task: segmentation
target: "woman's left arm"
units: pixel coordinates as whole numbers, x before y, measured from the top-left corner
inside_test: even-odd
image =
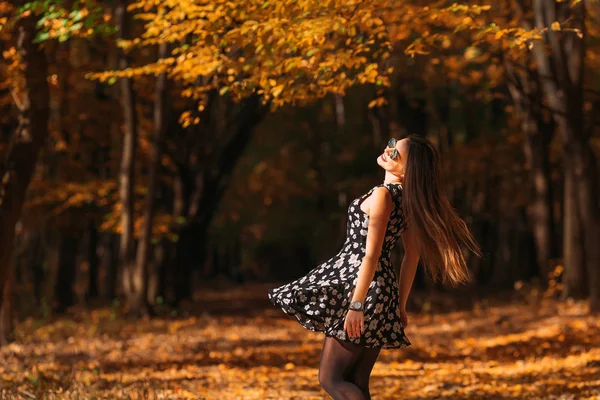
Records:
[[[384,187],[377,187],[371,195],[373,197],[370,209],[366,245],[366,251],[359,270],[357,283],[351,301],[359,301],[364,304],[365,299],[376,269],[378,260],[380,256],[387,227],[390,215],[394,207],[390,192]]]

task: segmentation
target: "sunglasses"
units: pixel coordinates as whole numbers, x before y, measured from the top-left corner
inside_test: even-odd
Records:
[[[389,157],[393,160],[396,160],[398,156],[398,151],[395,147],[397,140],[398,139],[392,138],[388,143],[387,147],[389,148],[393,148],[394,149],[390,155]]]

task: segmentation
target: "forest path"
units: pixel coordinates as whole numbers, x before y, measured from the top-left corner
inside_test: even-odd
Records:
[[[192,314],[139,321],[125,321],[108,308],[89,311],[74,311],[67,316],[40,321],[27,318],[17,328],[18,341],[0,350],[0,399],[23,398],[69,399],[105,398],[116,399],[328,399],[318,383],[317,374],[323,335],[307,330],[266,300],[266,289],[274,284],[248,284],[240,287],[211,286],[199,293],[197,302],[188,306]],[[373,399],[600,399],[600,320],[585,314],[587,302],[561,303],[550,298],[534,302],[512,300],[509,304],[491,300],[473,310],[426,313],[409,313],[409,323],[406,332],[413,345],[403,349],[382,351],[372,373],[371,388]]]

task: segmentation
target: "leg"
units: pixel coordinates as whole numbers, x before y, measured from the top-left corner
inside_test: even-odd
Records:
[[[379,348],[363,348],[350,373],[350,379],[363,393],[366,399],[371,400],[369,389],[369,380],[372,369],[377,359],[381,349]]]
[[[360,353],[362,346],[352,343],[342,342],[333,337],[326,336],[321,356],[319,371],[319,383],[328,394],[335,400],[365,400],[364,394],[356,385],[345,378],[350,372]]]

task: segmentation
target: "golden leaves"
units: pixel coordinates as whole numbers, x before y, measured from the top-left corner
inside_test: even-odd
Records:
[[[281,94],[284,89],[284,85],[282,84],[283,85],[278,85],[274,87],[271,91],[272,96],[275,98],[276,98]]]
[[[275,108],[287,103],[297,104],[304,103],[331,93],[342,93],[350,86],[361,83],[387,85],[389,81],[385,71],[379,74],[365,70],[370,63],[379,63],[390,55],[379,50],[388,47],[387,28],[377,9],[378,4],[350,3],[340,0],[330,0],[317,3],[308,0],[298,1],[269,2],[252,0],[210,2],[186,0],[141,0],[132,5],[131,11],[139,11],[138,17],[146,23],[143,36],[121,44],[125,47],[143,47],[166,41],[175,44],[169,62],[162,61],[161,67],[152,64],[123,71],[93,74],[91,78],[103,80],[157,73],[167,69],[170,78],[183,84],[186,96],[197,98],[208,90],[216,89],[223,95],[229,95],[236,99],[256,93]],[[195,83],[201,78],[210,84],[200,86]],[[191,39],[180,45],[185,38]]]
[[[21,398],[18,390],[30,393],[36,398],[185,399],[284,399],[288,398],[321,399],[326,395],[318,382],[318,361],[322,349],[323,335],[303,328],[294,320],[269,304],[264,297],[269,284],[251,284],[240,286],[207,284],[197,294],[203,311],[196,317],[159,317],[149,320],[129,321],[119,318],[118,307],[97,309],[91,312],[74,310],[76,315],[42,321],[27,319],[17,325],[18,341],[0,350],[0,379],[4,384],[1,394],[8,398]],[[559,302],[550,298],[532,298],[529,302],[513,299],[500,302],[482,299],[469,311],[457,311],[451,306],[457,299],[438,294],[422,296],[415,292],[415,305],[430,301],[433,312],[413,310],[407,334],[413,341],[413,346],[398,351],[382,351],[373,369],[370,384],[372,398],[391,399],[411,398],[488,399],[506,397],[539,400],[556,397],[595,398],[600,384],[600,351],[595,345],[600,332],[599,319],[584,314],[586,306],[584,301]],[[256,304],[252,313],[240,313],[239,305]]]
[[[368,108],[380,107],[389,103],[387,101],[384,97],[378,97],[368,103]]]

